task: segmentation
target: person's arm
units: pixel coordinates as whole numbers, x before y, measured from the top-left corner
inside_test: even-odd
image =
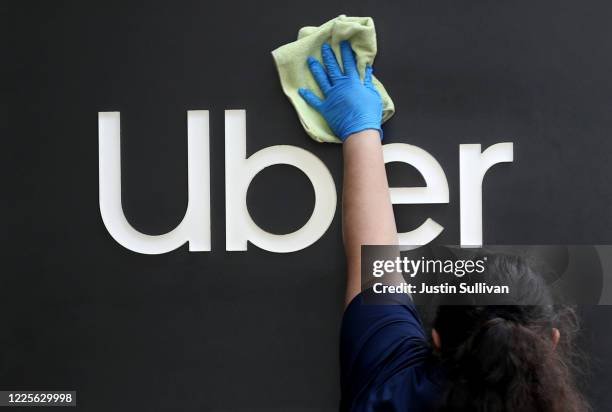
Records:
[[[397,245],[397,231],[384,164],[379,132],[374,130],[364,130],[348,137],[343,146],[344,162],[344,175],[342,209],[342,223],[344,243],[347,262],[347,283],[345,303],[348,304],[361,290],[361,245]]]
[[[366,66],[363,82],[360,78],[352,49],[349,42],[340,43],[344,72],[340,69],[332,49],[327,43],[322,46],[322,56],[325,67],[312,57],[308,59],[308,65],[326,99],[322,99],[309,90],[300,89],[301,96],[324,117],[332,130],[343,142],[344,161],[343,214],[343,235],[348,268],[346,296],[345,301],[347,305],[361,290],[361,245],[388,245],[397,244],[397,234],[382,153],[382,99],[372,83],[372,67]]]

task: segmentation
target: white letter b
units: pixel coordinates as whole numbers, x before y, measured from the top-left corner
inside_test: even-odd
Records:
[[[226,189],[226,250],[231,251],[247,251],[247,240],[263,249],[279,253],[296,251],[304,248],[315,242],[327,229],[332,222],[336,207],[336,193],[333,178],[321,160],[306,150],[288,145],[280,145],[265,148],[246,158],[246,112],[242,110],[226,110],[225,115],[225,153]],[[314,188],[315,203],[312,215],[306,224],[293,233],[278,235],[264,231],[253,221],[248,211],[246,196],[251,180],[263,169],[276,164],[286,164],[296,167],[306,174]]]

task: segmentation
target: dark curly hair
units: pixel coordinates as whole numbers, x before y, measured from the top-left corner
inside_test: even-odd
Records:
[[[433,325],[441,340],[439,355],[448,372],[449,381],[442,411],[449,412],[467,411],[474,412],[566,412],[583,412],[591,409],[577,388],[573,377],[572,358],[576,351],[572,343],[579,327],[574,307],[560,307],[554,306],[547,286],[540,276],[535,274],[524,259],[515,256],[497,255],[488,257],[487,279],[504,283],[512,282],[511,293],[493,305],[445,305],[441,301]],[[560,341],[555,347],[552,337],[554,327],[560,330]]]

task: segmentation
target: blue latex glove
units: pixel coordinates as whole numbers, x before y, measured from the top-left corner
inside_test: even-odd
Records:
[[[348,40],[340,43],[344,74],[341,70],[331,47],[327,42],[322,45],[322,56],[326,70],[321,63],[312,56],[307,61],[311,72],[325,97],[323,100],[308,89],[300,88],[299,93],[304,100],[322,115],[335,135],[344,142],[350,135],[367,129],[374,129],[379,131],[382,140],[383,135],[381,127],[382,119],[382,99],[372,83],[372,67],[368,65],[366,69],[363,84],[360,78],[355,59],[354,53]]]

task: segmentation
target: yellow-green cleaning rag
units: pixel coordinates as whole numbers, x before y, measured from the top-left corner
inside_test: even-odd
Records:
[[[321,115],[306,103],[298,93],[300,87],[308,88],[320,96],[324,97],[309,70],[307,63],[308,56],[313,56],[321,61],[321,45],[326,42],[330,43],[336,55],[340,56],[339,45],[342,40],[349,40],[356,55],[358,69],[362,80],[366,64],[372,65],[377,52],[376,34],[373,19],[369,17],[348,17],[343,14],[318,27],[307,26],[299,30],[297,40],[273,50],[272,55],[278,71],[282,88],[294,107],[303,126],[308,135],[316,141],[323,142],[341,143],[341,140],[334,135]],[[373,76],[373,83],[380,94],[383,102],[383,123],[393,115],[395,110],[393,102],[381,82]],[[338,56],[340,66],[342,61]]]

